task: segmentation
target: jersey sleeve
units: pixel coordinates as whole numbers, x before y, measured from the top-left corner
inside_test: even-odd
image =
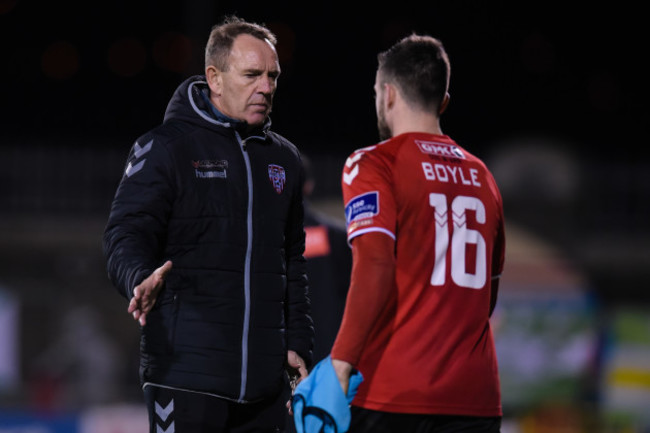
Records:
[[[372,232],[353,243],[353,265],[350,284],[344,312],[339,331],[333,345],[331,354],[333,359],[343,360],[357,366],[370,335],[383,312],[390,303],[391,295],[395,288],[395,267],[394,244],[393,240],[385,236]]]
[[[345,162],[341,181],[346,221],[348,242],[350,243],[355,237],[368,232],[382,232],[395,240],[396,226],[396,208],[391,185],[392,179],[390,168],[390,160],[380,150],[377,145],[355,151]]]

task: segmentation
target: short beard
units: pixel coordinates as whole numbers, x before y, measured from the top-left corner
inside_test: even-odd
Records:
[[[386,122],[383,112],[377,112],[377,125],[380,142],[386,140],[392,137],[392,132]]]

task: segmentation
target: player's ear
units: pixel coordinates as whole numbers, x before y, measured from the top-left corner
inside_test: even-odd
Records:
[[[207,82],[210,89],[210,91],[220,96],[222,88],[222,76],[221,71],[214,66],[210,65],[206,67],[205,73]]]
[[[449,103],[450,98],[450,94],[447,92],[443,98],[438,111],[438,115],[441,115],[446,109]]]
[[[392,108],[392,107],[395,103],[397,96],[397,90],[395,86],[389,83],[384,83],[384,89],[385,97],[384,99],[385,109]]]

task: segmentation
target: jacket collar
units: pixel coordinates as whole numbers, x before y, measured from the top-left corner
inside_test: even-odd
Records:
[[[232,128],[238,132],[242,137],[255,136],[265,136],[270,127],[271,123],[270,118],[267,118],[266,122],[261,127],[249,128],[248,122],[241,120],[232,118],[219,111],[210,100],[209,95],[209,88],[205,87],[198,92],[204,103],[196,106],[202,111],[213,119],[224,126]]]

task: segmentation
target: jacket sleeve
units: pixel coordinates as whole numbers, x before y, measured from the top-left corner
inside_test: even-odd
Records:
[[[169,155],[166,149],[151,136],[143,136],[131,148],[123,176],[116,191],[103,237],[103,250],[106,260],[109,279],[121,294],[129,300],[132,296],[134,287],[153,272],[162,262],[166,235],[167,222],[174,196],[173,177]]]
[[[313,322],[311,316],[311,307],[308,292],[308,285],[306,263],[304,256],[305,242],[304,219],[304,209],[302,191],[302,184],[304,180],[304,174],[301,169],[299,184],[293,194],[290,215],[285,229],[286,233],[287,275],[288,286],[287,291],[286,313],[287,327],[287,349],[296,351],[310,367],[312,363],[314,336]]]

